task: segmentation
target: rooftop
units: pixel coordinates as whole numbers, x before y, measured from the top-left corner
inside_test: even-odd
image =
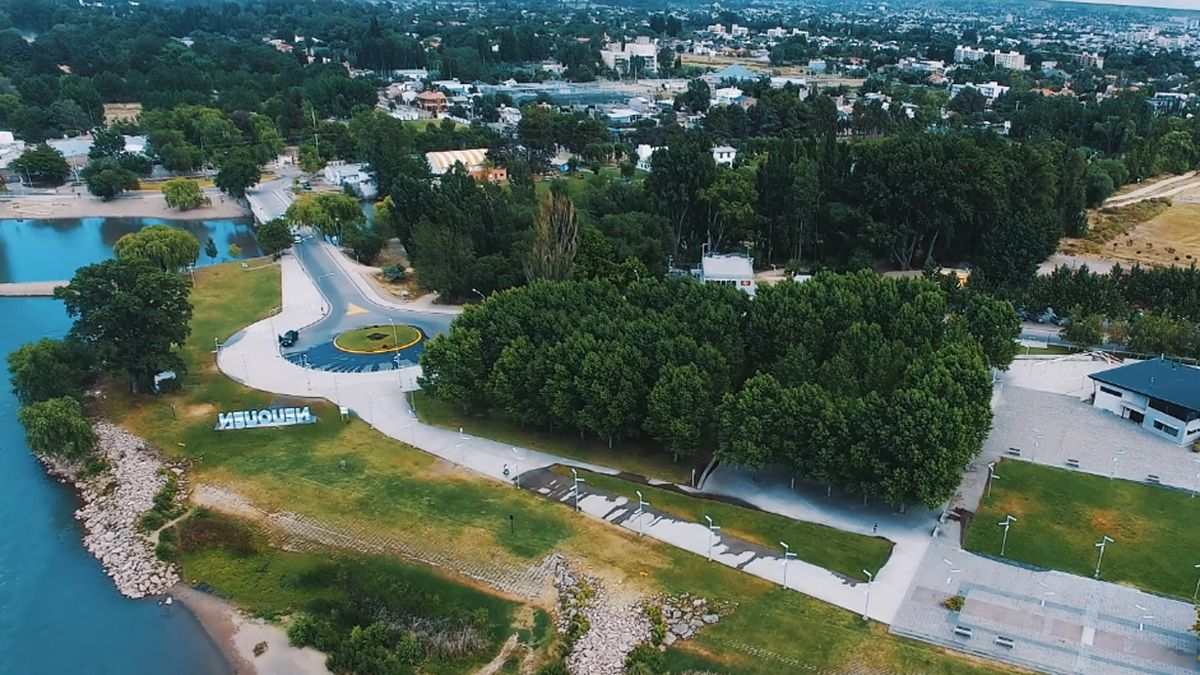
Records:
[[[736,254],[718,254],[705,256],[701,262],[701,269],[704,278],[753,278],[754,274],[751,260],[744,255]]]
[[[473,149],[429,152],[424,154],[432,174],[437,175],[443,174],[450,170],[456,163],[460,163],[469,171],[480,166],[485,162],[488,150],[484,148]]]
[[[1136,362],[1088,375],[1091,379],[1166,401],[1193,410],[1200,411],[1200,369],[1162,358]]]

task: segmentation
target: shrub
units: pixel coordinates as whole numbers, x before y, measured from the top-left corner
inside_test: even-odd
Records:
[[[650,640],[653,645],[660,645],[665,638],[668,628],[662,614],[661,606],[653,604],[646,607],[645,612],[651,626],[651,633]]]
[[[957,612],[961,611],[965,603],[965,597],[960,595],[955,595],[944,600],[942,605],[952,612]]]
[[[159,533],[159,539],[155,549],[156,557],[166,562],[176,562],[178,559],[178,543],[177,534],[175,528],[169,528]]]
[[[536,675],[570,675],[570,674],[564,662],[560,660],[558,660],[541,667],[537,670]]]
[[[400,264],[391,264],[382,268],[381,273],[384,279],[389,282],[397,283],[405,281],[407,275],[405,270]]]
[[[625,672],[634,675],[655,675],[664,671],[665,666],[663,655],[651,644],[644,642],[635,647],[628,655],[625,662]]]

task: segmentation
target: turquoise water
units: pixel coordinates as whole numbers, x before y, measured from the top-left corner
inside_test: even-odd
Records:
[[[5,357],[23,343],[43,337],[62,337],[71,326],[60,302],[47,298],[0,298],[0,523],[0,673],[7,674],[190,675],[228,674],[231,670],[195,618],[181,606],[160,607],[156,600],[131,600],[121,597],[98,563],[82,546],[80,528],[72,515],[77,505],[73,490],[48,478],[29,452],[16,416],[18,405],[11,392]],[[111,244],[122,235],[156,221],[148,219],[84,219],[45,221],[0,220],[0,282],[69,279],[76,267],[112,257]],[[231,220],[183,224],[203,241],[213,235],[224,256],[229,241],[236,241],[248,255],[258,253],[247,224]],[[213,262],[201,253],[200,265]]]
[[[112,257],[112,246],[122,236],[151,224],[165,223],[191,231],[202,245],[197,265],[201,266],[229,260],[229,245],[235,243],[240,247],[242,258],[260,255],[248,220],[172,221],[149,218],[96,218],[75,219],[0,219],[0,283],[13,282],[69,280],[76,268]],[[209,237],[216,243],[218,256],[211,259],[203,250]]]

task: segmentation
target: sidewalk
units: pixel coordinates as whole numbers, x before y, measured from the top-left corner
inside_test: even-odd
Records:
[[[317,241],[326,251],[360,292],[373,302],[387,308],[428,313],[455,315],[460,314],[463,310],[462,306],[450,305],[435,305],[424,296],[410,301],[405,301],[385,296],[365,278],[363,274],[373,274],[375,269],[349,259],[341,249],[318,236]]]
[[[250,387],[282,395],[325,398],[353,412],[381,433],[501,482],[510,482],[504,474],[505,466],[518,464],[522,474],[558,463],[613,475],[615,470],[507,445],[419,423],[408,404],[406,392],[416,389],[419,366],[398,370],[348,374],[308,370],[289,362],[279,355],[272,320],[288,325],[306,325],[321,318],[322,298],[293,256],[281,258],[283,301],[281,313],[252,325],[228,340],[218,356],[218,367],[230,377]],[[863,584],[852,584],[826,570],[794,560],[789,564],[788,587],[861,614],[866,598]],[[891,621],[913,573],[905,567],[911,558],[907,551],[890,559],[872,588],[871,617],[886,623]],[[646,535],[702,556],[708,553],[708,531],[703,524],[661,519],[647,524]],[[720,563],[777,583],[782,579],[781,559],[772,555],[734,552],[718,539],[713,556]],[[611,500],[595,495],[581,500],[581,507],[592,516],[603,517],[623,505],[621,498]]]

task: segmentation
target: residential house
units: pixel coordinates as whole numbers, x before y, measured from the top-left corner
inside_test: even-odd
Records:
[[[423,91],[416,95],[415,100],[416,107],[435,116],[444,114],[448,108],[448,101],[446,95],[439,91]]]
[[[737,153],[736,149],[730,146],[714,146],[711,151],[715,163],[722,166],[733,167]]]

